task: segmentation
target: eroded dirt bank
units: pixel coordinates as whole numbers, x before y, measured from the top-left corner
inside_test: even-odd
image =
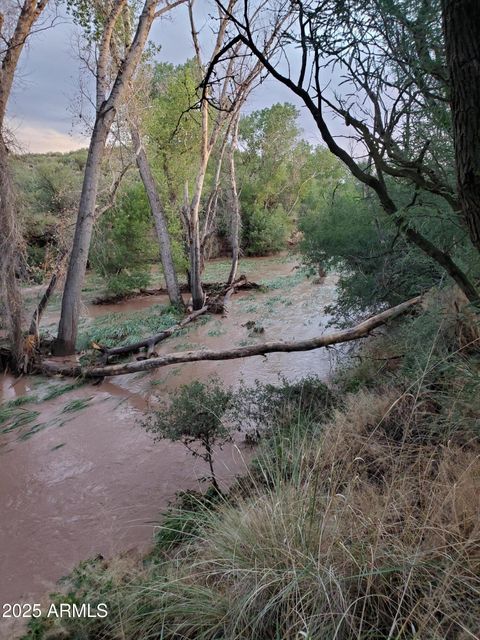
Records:
[[[72,381],[2,378],[0,390],[4,401],[33,397],[15,410],[33,418],[0,435],[0,576],[0,602],[36,601],[79,561],[98,554],[106,556],[132,548],[145,549],[152,542],[153,524],[178,490],[203,487],[199,480],[207,470],[180,445],[168,442],[155,443],[140,423],[145,411],[170,390],[189,381],[216,375],[227,385],[237,385],[242,378],[252,385],[255,380],[276,382],[279,374],[289,379],[296,379],[311,374],[327,377],[331,368],[331,354],[324,349],[305,353],[278,354],[235,361],[198,363],[163,369],[147,375],[123,376],[97,386],[85,385],[69,390],[64,385]],[[259,262],[257,272],[248,274],[252,279],[269,281],[272,286],[267,292],[249,292],[233,297],[228,318],[213,317],[197,323],[181,335],[162,343],[161,352],[205,347],[218,349],[262,340],[304,338],[320,334],[328,320],[323,308],[334,299],[335,279],[330,277],[321,285],[315,285],[296,271],[294,260]],[[219,475],[226,484],[243,469],[251,451],[240,442],[224,448],[217,456]],[[87,308],[87,314],[128,313],[162,301],[152,298],[136,298],[111,307],[99,306]],[[256,334],[243,325],[252,320],[264,330]]]

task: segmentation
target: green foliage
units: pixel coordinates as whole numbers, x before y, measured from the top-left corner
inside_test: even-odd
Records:
[[[345,177],[345,172],[338,161],[322,147],[313,147],[300,139],[300,131],[298,127],[298,111],[292,104],[276,104],[269,108],[253,112],[240,121],[240,149],[237,160],[239,177],[242,218],[242,245],[246,255],[263,255],[284,249],[294,228],[295,222],[302,211],[315,209],[326,191],[331,191],[337,182]]]
[[[295,424],[298,419],[316,425],[324,422],[330,415],[337,401],[335,395],[322,380],[314,376],[308,376],[298,381],[290,382],[285,379],[280,379],[280,384],[263,384],[258,381],[252,386],[247,385],[243,382],[238,391],[234,392],[230,419],[240,429],[247,432],[271,436],[273,432],[287,425]]]
[[[182,227],[179,212],[184,202],[184,194],[185,184],[193,184],[198,165],[200,137],[201,131],[196,112],[189,109],[197,102],[197,88],[200,81],[199,71],[194,61],[187,61],[184,65],[156,64],[152,71],[151,106],[144,122],[144,128],[148,135],[149,143],[149,158],[166,214],[176,262],[178,269],[185,271],[187,267]]]
[[[417,399],[419,412],[410,427],[417,438],[446,442],[453,434],[479,437],[478,419],[480,391],[480,318],[467,304],[460,294],[451,288],[429,293],[423,311],[390,325],[388,332],[356,351],[354,360],[347,359],[336,373],[336,383],[344,393],[356,392],[362,389],[394,386]]]
[[[354,318],[387,305],[391,306],[423,292],[444,280],[444,274],[440,267],[421,251],[406,241],[395,225],[391,217],[387,216],[372,197],[366,197],[351,179],[325,195],[314,210],[305,211],[300,218],[299,227],[303,233],[303,239],[300,244],[304,262],[314,274],[326,268],[340,273],[337,303],[328,311],[333,313],[337,322],[351,322]],[[411,224],[417,227],[438,246],[446,250],[456,242],[456,259],[468,270],[475,268],[476,258],[465,249],[468,243],[464,232],[439,201],[423,193],[414,206],[410,206],[405,212]],[[398,200],[407,201],[407,189],[401,185],[393,183],[389,186],[397,195]]]
[[[149,309],[132,313],[121,313],[109,314],[95,318],[92,322],[80,328],[79,337],[77,343],[77,349],[82,350],[88,349],[93,341],[94,342],[110,347],[128,344],[162,331],[177,323],[181,316],[178,310],[172,307],[160,305],[152,305]]]
[[[285,248],[287,239],[292,230],[292,221],[280,206],[275,209],[270,211],[265,209],[257,208],[245,212],[243,220],[243,234],[245,250],[246,254],[252,256],[263,256],[272,253],[278,252]]]
[[[242,186],[240,194],[243,227],[242,232],[242,245],[247,255],[264,255],[284,249],[288,237],[292,229],[291,215],[287,214],[297,194],[298,184],[295,175],[293,157],[299,134],[297,123],[298,111],[292,104],[276,104],[269,108],[257,111],[241,119],[239,135],[241,151],[238,155],[238,166],[239,182]]]
[[[211,486],[204,494],[191,490],[177,494],[174,504],[163,515],[155,534],[155,545],[154,554],[167,553],[179,545],[193,541],[197,535],[201,524],[205,522],[209,512],[218,506],[222,498],[221,494]]]
[[[150,266],[156,255],[156,247],[153,231],[151,214],[146,195],[142,186],[136,184],[123,194],[118,205],[104,214],[97,228],[90,256],[92,265],[105,279],[108,291],[114,294],[122,294],[148,285],[150,281]]]
[[[215,489],[219,490],[213,466],[213,446],[219,447],[231,440],[232,434],[231,429],[223,418],[231,399],[232,395],[229,390],[224,390],[217,380],[212,379],[207,383],[196,381],[188,385],[183,385],[172,393],[170,404],[165,404],[162,409],[154,412],[151,417],[145,424],[147,430],[153,433],[156,440],[168,438],[173,441],[181,441],[194,457],[199,457],[209,464],[211,474],[210,479]]]
[[[20,207],[20,219],[26,242],[26,267],[28,278],[40,283],[54,260],[59,242],[64,233],[66,225],[73,219],[78,203],[82,183],[86,152],[82,150],[68,153],[30,154],[14,157],[12,163]]]

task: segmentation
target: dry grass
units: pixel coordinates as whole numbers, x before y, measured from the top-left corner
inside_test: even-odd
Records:
[[[294,483],[281,481],[267,491],[258,484],[256,492],[235,507],[227,506],[212,515],[200,538],[188,551],[186,563],[182,551],[172,579],[160,587],[167,608],[165,637],[254,638],[474,638],[479,637],[480,606],[480,465],[478,446],[408,444],[390,433],[392,421],[402,419],[401,401],[392,393],[381,396],[366,393],[351,397],[344,412],[338,413],[327,429],[320,447],[306,441],[305,448],[291,453],[303,470]],[[205,625],[202,608],[194,608],[197,590],[207,590],[211,602],[228,602],[228,608],[219,607],[217,618]],[[404,420],[409,421],[412,407],[406,402]],[[185,635],[186,618],[195,631]],[[192,614],[179,613],[184,605]]]

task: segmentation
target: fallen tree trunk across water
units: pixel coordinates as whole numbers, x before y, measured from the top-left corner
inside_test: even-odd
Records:
[[[114,294],[96,298],[91,301],[91,304],[100,306],[113,304],[140,297],[168,295],[167,289],[163,287],[161,288],[140,288],[139,290],[128,293]],[[230,285],[219,282],[204,283],[203,287],[207,295],[226,290]],[[237,288],[250,289],[258,289],[262,286],[254,282],[248,281],[245,275],[241,275],[232,285]],[[190,293],[190,289],[188,284],[182,284],[179,286],[181,293]]]
[[[235,293],[240,289],[245,289],[260,288],[260,285],[249,281],[245,275],[241,275],[235,282],[230,285],[224,286],[214,295],[207,296],[205,304],[201,309],[192,312],[180,322],[175,325],[156,334],[143,339],[139,341],[122,346],[109,348],[98,344],[94,344],[93,348],[103,353],[104,359],[103,364],[107,364],[110,357],[135,353],[140,351],[146,348],[146,356],[141,356],[137,358],[140,360],[156,356],[155,345],[164,340],[196,319],[207,312],[217,313],[223,312],[224,317],[227,312],[226,305],[230,296]]]
[[[277,352],[296,352],[312,350],[359,339],[365,337],[375,329],[406,312],[421,302],[423,296],[418,296],[391,308],[386,310],[370,318],[351,328],[332,332],[315,338],[304,340],[286,342],[284,341],[268,342],[261,344],[241,347],[220,351],[202,350],[168,354],[146,360],[86,368],[76,365],[60,364],[52,362],[43,362],[40,366],[43,372],[49,374],[59,374],[67,376],[91,378],[100,378],[151,370],[165,366],[191,362],[211,360],[215,361],[257,356]]]
[[[102,352],[107,359],[112,356],[125,355],[137,352],[143,349],[147,349],[147,357],[149,357],[154,353],[154,349],[157,344],[181,329],[194,320],[208,311],[208,305],[199,310],[193,312],[177,324],[145,339],[124,346],[108,348],[101,345],[97,345],[93,348]]]

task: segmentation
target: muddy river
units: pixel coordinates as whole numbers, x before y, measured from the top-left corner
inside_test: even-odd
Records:
[[[145,550],[151,544],[155,525],[161,513],[179,490],[206,487],[200,480],[207,472],[202,463],[187,453],[182,445],[164,441],[155,443],[140,423],[145,412],[172,389],[196,379],[205,380],[214,374],[227,385],[254,384],[255,380],[274,382],[281,376],[293,380],[312,374],[328,378],[336,352],[323,350],[279,354],[221,362],[198,362],[160,369],[152,373],[117,377],[98,386],[88,384],[67,391],[65,386],[70,380],[0,377],[0,401],[7,402],[21,398],[18,413],[31,418],[25,424],[0,435],[0,603],[41,602],[59,579],[83,559],[100,554],[106,556],[132,549]],[[267,292],[247,291],[232,297],[227,318],[216,316],[194,324],[180,336],[170,338],[161,345],[160,353],[205,347],[219,349],[268,340],[312,337],[323,332],[329,319],[324,307],[333,302],[335,294],[335,279],[332,275],[317,285],[301,274],[293,258],[280,260],[249,260],[249,279],[271,284]],[[227,484],[244,469],[252,450],[239,441],[219,451],[216,461],[221,481]],[[134,312],[165,301],[161,296],[147,296],[112,305],[85,306],[85,316],[92,318],[105,314]],[[253,320],[265,331],[253,335],[244,324]],[[12,638],[11,631],[0,622],[0,638]]]

